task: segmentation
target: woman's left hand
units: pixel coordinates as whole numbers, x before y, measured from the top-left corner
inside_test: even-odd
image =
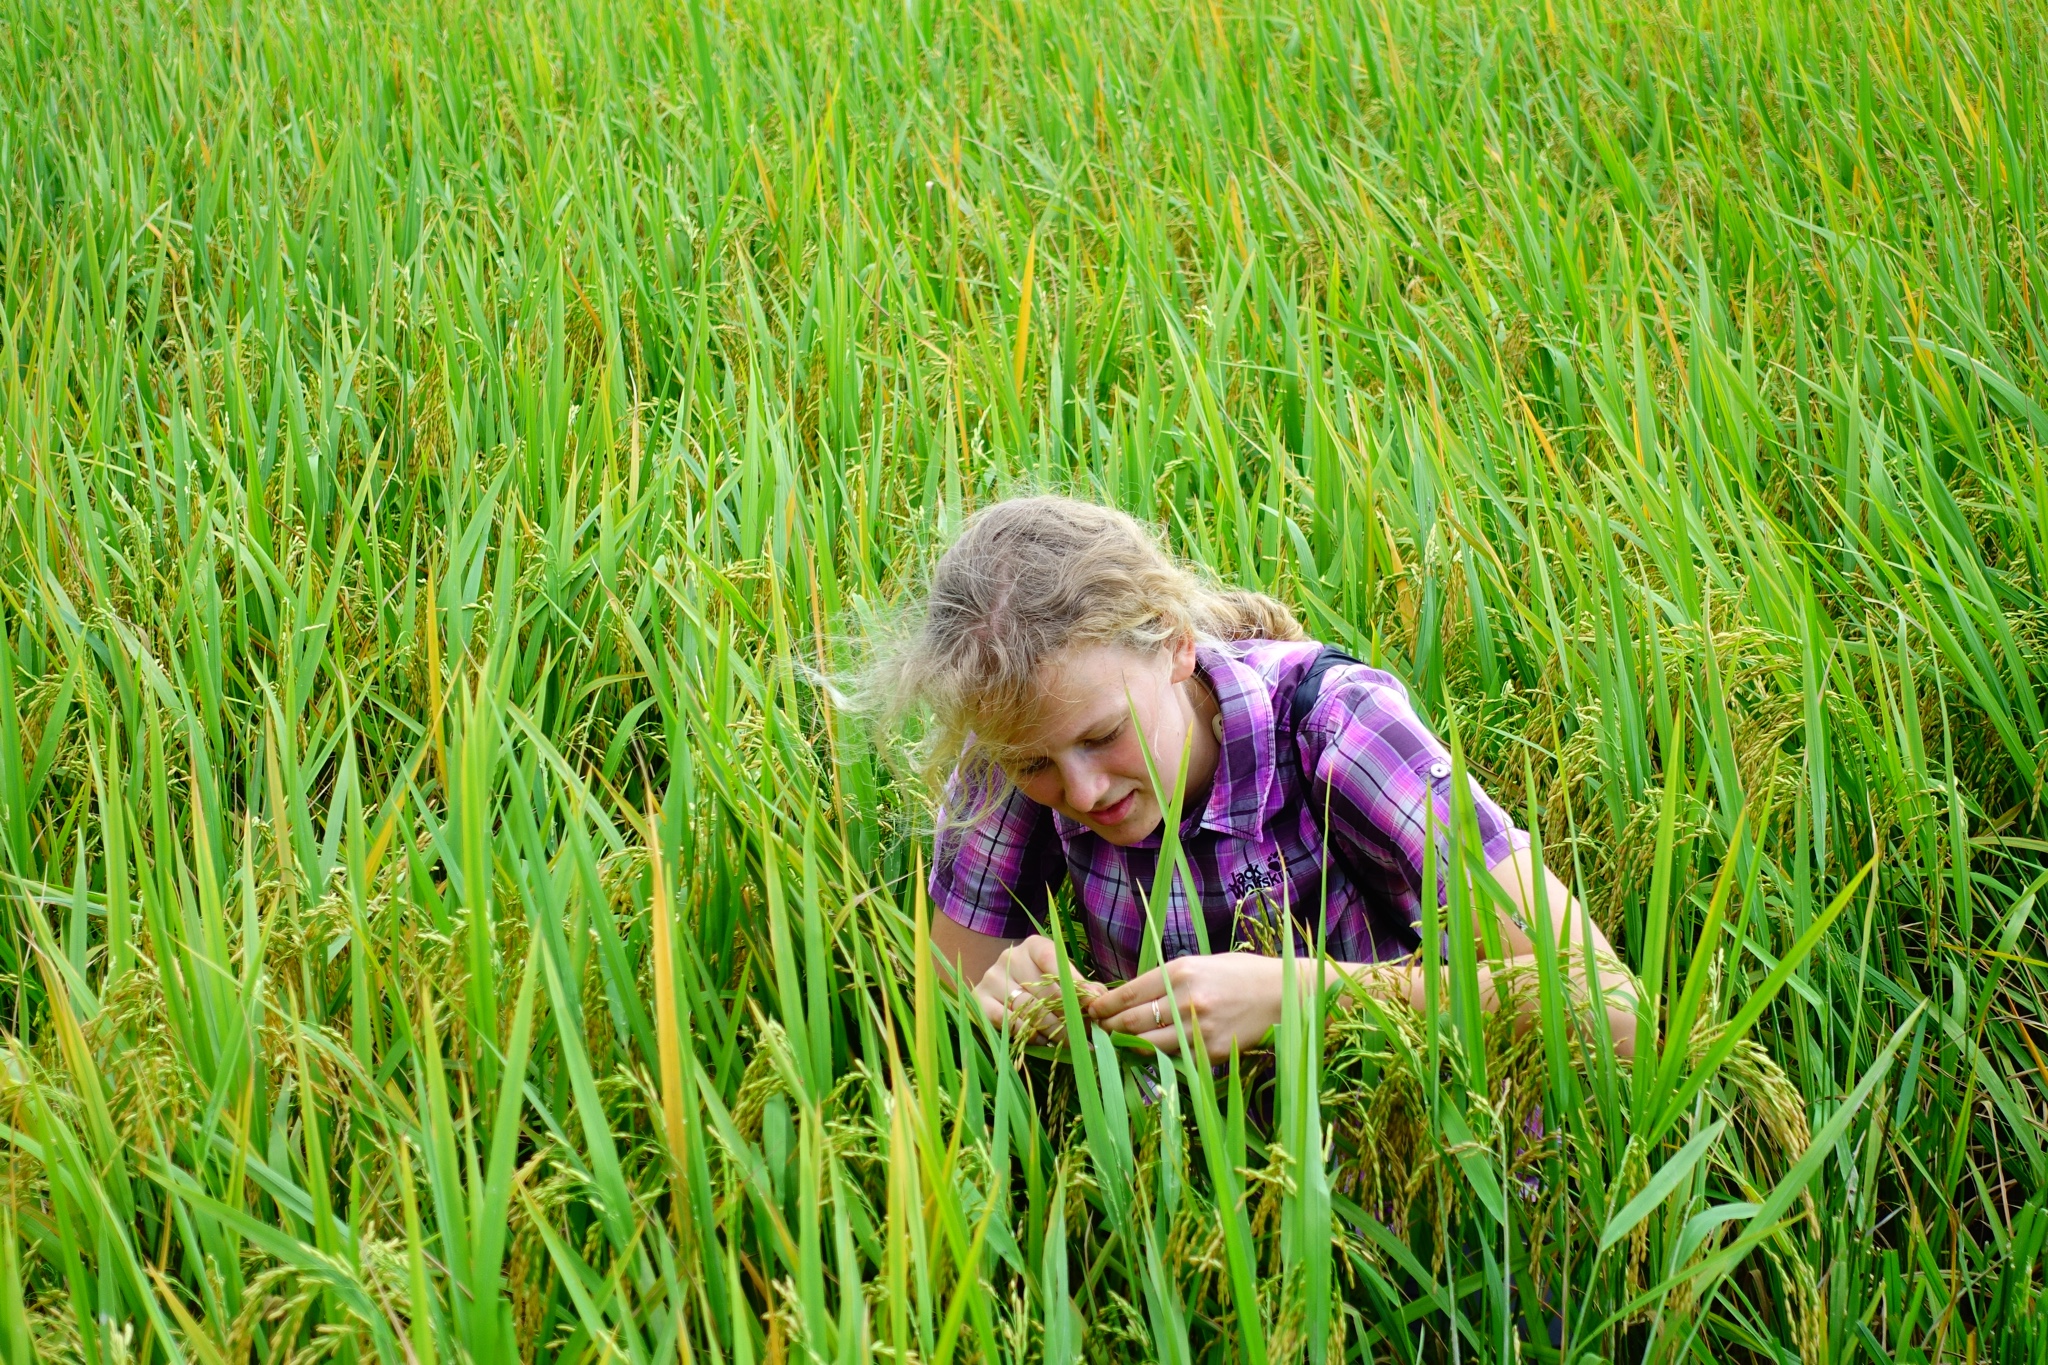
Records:
[[[1233,1051],[1258,1047],[1280,1020],[1283,984],[1281,960],[1256,954],[1233,953],[1182,956],[1088,1001],[1084,1007],[1090,1018],[1108,1031],[1136,1036],[1170,1055],[1179,1053],[1180,1040],[1175,1021],[1176,1011],[1212,1061],[1225,1060]],[[1312,967],[1297,964],[1297,977],[1305,979]],[[1169,981],[1173,999],[1166,999]]]

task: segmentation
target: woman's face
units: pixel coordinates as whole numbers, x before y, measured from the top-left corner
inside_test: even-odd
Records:
[[[1094,646],[1063,651],[1041,668],[1039,699],[1019,741],[1005,756],[1004,771],[1027,797],[1081,823],[1113,845],[1129,845],[1150,835],[1162,822],[1163,804],[1148,772],[1144,747],[1149,742],[1153,767],[1168,790],[1179,772],[1195,714],[1182,686],[1194,673],[1195,655],[1192,639],[1148,653],[1115,646]]]

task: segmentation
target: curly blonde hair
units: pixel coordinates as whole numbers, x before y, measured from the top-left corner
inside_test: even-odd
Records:
[[[1264,594],[1223,588],[1165,550],[1155,532],[1122,511],[1067,497],[1043,495],[1003,500],[975,514],[938,561],[914,623],[893,648],[884,649],[870,673],[869,688],[877,709],[895,720],[918,706],[929,707],[934,721],[922,754],[925,777],[936,787],[956,772],[970,788],[998,789],[995,753],[1032,714],[1043,665],[1066,650],[1111,644],[1146,653],[1181,640],[1305,639],[1303,628],[1286,606]]]

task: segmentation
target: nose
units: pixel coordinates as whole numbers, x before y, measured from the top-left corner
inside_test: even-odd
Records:
[[[1084,813],[1094,808],[1108,791],[1112,781],[1087,756],[1077,754],[1063,757],[1058,762],[1067,803],[1073,810]]]

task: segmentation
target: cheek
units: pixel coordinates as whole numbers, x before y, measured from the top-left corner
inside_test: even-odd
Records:
[[[1039,805],[1055,807],[1062,803],[1063,785],[1056,769],[1048,769],[1019,780],[1013,778],[1013,784],[1028,798]]]
[[[1146,741],[1140,739],[1134,729],[1127,729],[1110,754],[1111,764],[1118,774],[1150,788],[1152,784],[1147,769]],[[1162,744],[1160,738],[1147,729],[1146,734],[1149,738],[1153,765],[1159,769],[1163,781],[1169,777],[1167,770],[1177,759],[1178,751]]]

